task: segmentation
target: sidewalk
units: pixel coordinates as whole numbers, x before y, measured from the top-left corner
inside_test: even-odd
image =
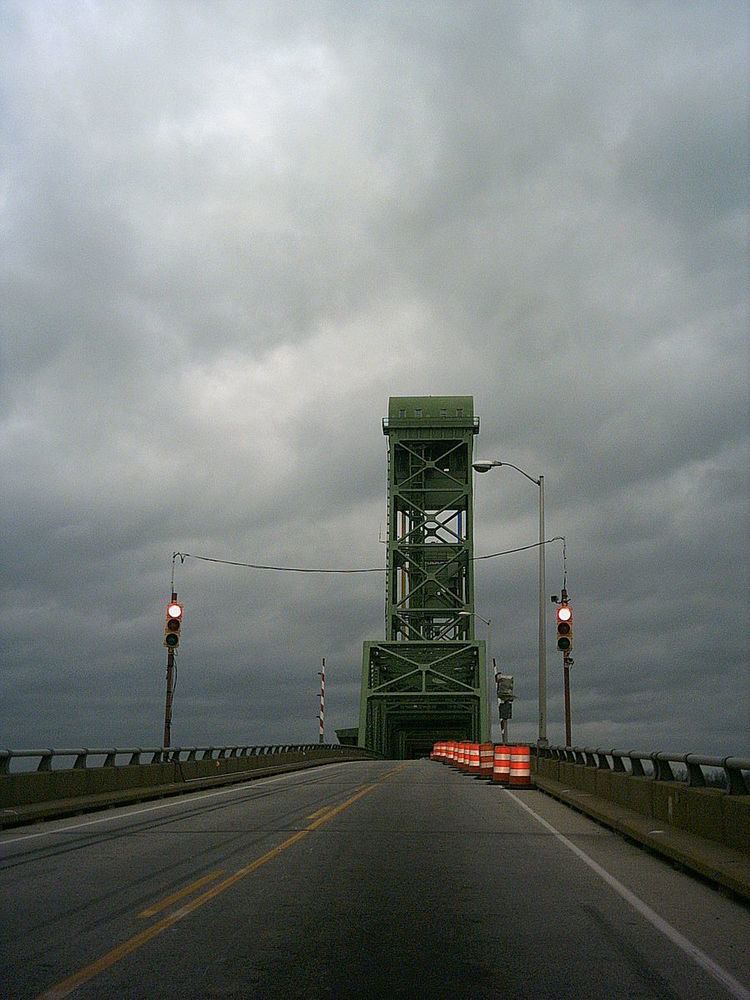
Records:
[[[750,856],[740,851],[667,825],[602,799],[591,793],[568,787],[560,782],[536,773],[534,779],[537,788],[617,832],[730,890],[750,903]]]

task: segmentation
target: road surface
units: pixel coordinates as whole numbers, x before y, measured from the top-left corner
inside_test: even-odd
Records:
[[[207,1000],[214,997],[253,1000],[408,998],[412,1000],[600,1000],[750,998],[750,912],[729,896],[673,868],[537,791],[509,792],[430,761],[341,763],[204,792],[10,830],[1,835],[3,866],[2,996],[14,1000],[43,997]]]

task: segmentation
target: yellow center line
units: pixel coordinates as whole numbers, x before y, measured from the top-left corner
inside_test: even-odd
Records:
[[[36,1000],[61,1000],[71,994],[80,986],[89,981],[164,932],[250,874],[274,859],[383,783],[390,776],[401,770],[406,765],[402,765],[387,772],[377,781],[362,787],[343,803],[330,809],[304,829],[297,832],[278,845],[179,908],[117,946],[94,961],[38,995]]]
[[[224,873],[224,869],[220,869],[206,875],[180,890],[152,905],[138,914],[138,918],[148,918],[153,916],[165,909],[173,903],[178,901],[186,896],[190,895],[206,884],[214,880]]]
[[[318,817],[324,813],[327,812],[330,806],[325,806],[320,808],[305,818],[310,820],[314,819]]]

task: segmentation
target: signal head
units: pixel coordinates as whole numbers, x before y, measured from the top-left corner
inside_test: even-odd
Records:
[[[168,604],[166,611],[166,620],[164,632],[164,645],[168,650],[173,651],[178,647],[180,640],[180,631],[183,614],[183,606],[174,599]]]
[[[556,616],[557,621],[556,628],[557,649],[565,656],[572,650],[573,642],[573,615],[572,610],[567,604],[563,604],[557,609]]]

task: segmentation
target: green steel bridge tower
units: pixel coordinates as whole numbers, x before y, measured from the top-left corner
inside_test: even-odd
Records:
[[[471,396],[392,397],[382,431],[388,437],[388,496],[385,640],[364,642],[358,743],[399,759],[426,755],[437,739],[489,740],[490,725],[487,695],[485,641],[475,640],[472,466],[473,439],[479,429]]]

